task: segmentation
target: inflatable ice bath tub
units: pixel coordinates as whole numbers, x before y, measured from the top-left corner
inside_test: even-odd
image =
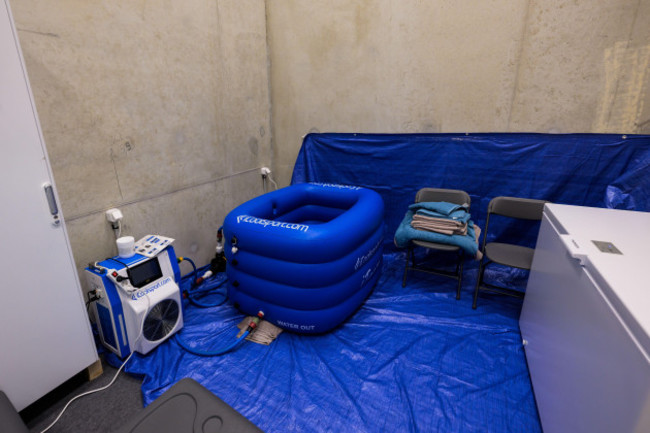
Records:
[[[246,314],[255,315],[260,310],[264,312],[265,319],[285,329],[300,333],[321,333],[329,331],[341,323],[360,306],[372,290],[381,273],[384,205],[381,196],[373,190],[354,186],[311,183],[294,185],[262,195],[239,206],[229,213],[224,222],[225,250],[226,254],[229,297],[235,306]]]

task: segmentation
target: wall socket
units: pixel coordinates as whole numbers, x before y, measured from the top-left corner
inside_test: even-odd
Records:
[[[113,208],[106,211],[106,217],[108,221],[112,223],[116,223],[122,220],[123,219],[123,215],[120,210],[116,208]]]

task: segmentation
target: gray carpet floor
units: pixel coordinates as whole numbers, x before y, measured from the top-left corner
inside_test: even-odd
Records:
[[[81,398],[75,401],[70,405],[57,423],[47,433],[110,432],[118,428],[144,408],[140,389],[142,379],[130,376],[122,371],[114,383],[107,389]],[[86,381],[85,373],[79,374],[46,396],[22,411],[20,415],[31,432],[39,433],[55,419],[69,400],[82,393],[102,387],[111,381],[118,370],[103,362],[103,375],[91,382]]]

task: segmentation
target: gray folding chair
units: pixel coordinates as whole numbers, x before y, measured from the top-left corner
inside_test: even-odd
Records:
[[[484,257],[479,263],[479,274],[473,298],[473,309],[476,309],[479,290],[487,291],[522,298],[524,294],[518,291],[486,283],[484,279],[485,268],[492,263],[521,269],[530,270],[533,259],[534,249],[518,245],[498,242],[492,242],[486,243],[491,215],[498,215],[511,218],[535,221],[541,221],[543,208],[546,201],[522,198],[501,196],[494,198],[489,202],[485,230],[483,236],[482,250]]]
[[[460,295],[462,280],[463,261],[464,262],[463,252],[459,247],[445,244],[415,240],[409,242],[402,285],[405,288],[408,271],[411,270],[450,277],[458,280],[456,299],[460,299]],[[439,251],[455,253],[457,256],[455,272],[451,272],[444,270],[430,268],[416,267],[415,260],[414,248],[416,246]],[[468,211],[471,203],[470,196],[465,191],[448,189],[421,188],[416,195],[415,202],[440,202],[442,201],[466,206]]]

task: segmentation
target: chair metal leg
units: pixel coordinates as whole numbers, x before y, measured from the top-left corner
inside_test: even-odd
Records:
[[[456,267],[454,272],[444,270],[426,269],[421,269],[416,266],[415,259],[414,246],[409,245],[406,255],[404,272],[402,282],[402,287],[406,286],[408,271],[412,270],[454,278],[458,280],[457,287],[456,299],[459,300],[462,286],[462,276],[464,261],[463,252],[459,250],[459,254],[456,263]]]
[[[411,260],[414,266],[413,250],[413,246],[409,246],[406,255],[405,262],[405,266],[402,284],[402,287],[405,287],[407,278],[407,275],[409,267],[409,257],[411,257]]]
[[[457,266],[458,281],[457,292],[456,300],[459,300],[460,298],[462,282],[462,274],[463,270],[464,258],[461,252],[459,266]]]
[[[480,290],[518,298],[523,298],[525,293],[509,288],[495,285],[488,283],[484,281],[485,270],[489,264],[494,263],[490,260],[488,260],[484,263],[481,261],[479,265],[479,273],[475,290],[473,304],[472,308],[476,309],[477,305],[477,301],[478,295]]]
[[[485,268],[483,264],[483,260],[479,260],[479,270],[478,275],[477,282],[474,293],[473,300],[472,308],[475,309],[477,308],[477,301],[480,285],[482,284],[483,276]]]

